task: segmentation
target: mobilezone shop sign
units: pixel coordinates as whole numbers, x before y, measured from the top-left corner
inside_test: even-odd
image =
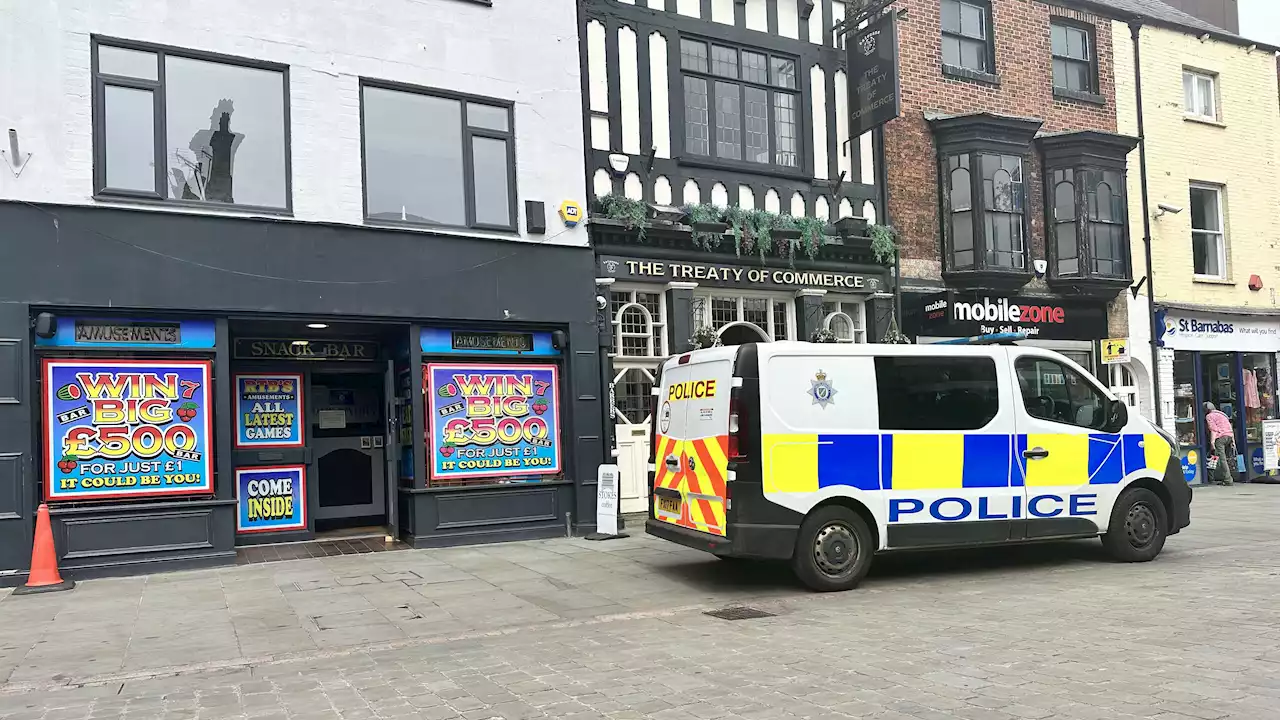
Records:
[[[1280,319],[1263,316],[1239,316],[1211,315],[1161,309],[1156,312],[1157,339],[1159,346],[1181,350],[1280,352]]]
[[[942,293],[926,297],[922,307],[922,334],[951,337],[1004,332],[1021,332],[1033,338],[1070,340],[1104,338],[1106,331],[1105,310],[1101,304],[1088,305],[1068,302],[1056,297],[994,297],[989,295],[965,296],[955,293]]]

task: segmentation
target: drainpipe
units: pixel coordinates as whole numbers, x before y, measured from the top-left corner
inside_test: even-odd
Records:
[[[1143,239],[1145,256],[1146,292],[1148,303],[1148,318],[1150,341],[1152,396],[1155,422],[1159,426],[1163,426],[1163,417],[1161,393],[1159,382],[1159,353],[1155,312],[1153,269],[1153,260],[1146,152],[1145,143],[1140,43],[1141,22],[1132,19],[1129,23],[1133,48],[1137,130],[1139,141],[1140,183],[1141,203],[1143,218]]]

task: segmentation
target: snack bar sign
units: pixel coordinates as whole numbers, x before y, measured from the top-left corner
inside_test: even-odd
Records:
[[[552,365],[430,364],[424,368],[424,389],[430,428],[427,440],[432,459],[432,476],[437,479],[452,478],[510,477],[553,474],[561,471],[558,401],[559,395],[557,367]]]
[[[206,361],[144,361],[44,360],[43,367],[44,398],[45,494],[49,500],[91,500],[111,498],[212,493],[210,363]]]

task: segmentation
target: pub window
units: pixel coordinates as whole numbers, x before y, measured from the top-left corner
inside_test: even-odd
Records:
[[[948,264],[950,270],[987,269],[1021,271],[1026,268],[1025,190],[1022,158],[1016,155],[973,153],[964,153],[943,158],[943,174],[946,184],[947,232],[949,245]]]
[[[190,204],[246,207],[287,213],[291,206],[287,66],[132,42],[94,38],[91,44],[93,63],[94,182],[97,195]]]
[[[1057,90],[1065,90],[1070,92],[1094,94],[1098,92],[1097,69],[1094,47],[1094,33],[1090,26],[1078,25],[1055,19],[1051,25],[1051,45],[1053,76],[1053,87]]]
[[[800,168],[800,98],[796,59],[763,51],[697,39],[683,38],[680,45],[680,61],[684,106],[684,149],[687,156],[790,169]]]
[[[848,343],[866,343],[866,337],[864,322],[864,303],[853,301],[827,301],[822,304],[823,322],[824,328],[834,333],[837,342]]]
[[[421,225],[432,225],[508,231],[516,230],[516,196],[512,106],[510,102],[460,95],[455,93],[364,81],[362,88],[363,137],[366,217],[373,221]]]
[[[665,299],[661,293],[638,291],[615,290],[610,292],[610,302],[615,341],[615,356],[634,357],[666,357],[665,316]]]
[[[993,46],[991,31],[991,9],[987,0],[942,0],[942,53],[944,66],[963,69],[981,73],[994,73]]]

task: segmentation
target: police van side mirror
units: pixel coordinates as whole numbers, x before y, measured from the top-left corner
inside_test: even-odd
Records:
[[[1117,433],[1124,429],[1128,421],[1128,412],[1127,405],[1122,401],[1117,399],[1110,402],[1110,406],[1108,410],[1107,420],[1105,431],[1111,433]]]

